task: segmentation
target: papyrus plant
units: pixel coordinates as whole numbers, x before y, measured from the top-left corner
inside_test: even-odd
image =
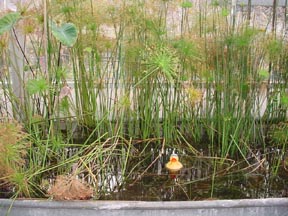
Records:
[[[1,122],[0,125],[0,183],[7,187],[15,187],[18,192],[22,194],[29,195],[28,185],[25,184],[25,168],[27,164],[26,159],[28,152],[30,144],[28,136],[23,130],[22,126],[16,122],[12,121],[8,122]]]

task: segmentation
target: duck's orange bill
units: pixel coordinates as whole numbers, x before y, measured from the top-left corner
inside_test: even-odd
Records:
[[[177,162],[177,159],[173,157],[170,159],[170,162]]]

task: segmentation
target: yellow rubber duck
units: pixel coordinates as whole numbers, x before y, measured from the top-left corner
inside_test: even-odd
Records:
[[[181,170],[183,167],[182,163],[179,160],[179,158],[177,154],[173,153],[171,155],[168,164],[167,162],[165,166],[171,173],[175,173]]]

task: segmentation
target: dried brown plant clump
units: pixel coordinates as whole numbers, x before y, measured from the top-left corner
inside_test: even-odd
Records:
[[[91,187],[87,184],[81,182],[73,176],[69,176],[59,175],[61,176],[57,176],[55,183],[48,191],[48,194],[54,198],[52,199],[59,200],[85,200],[90,199],[93,195],[93,191]]]
[[[13,121],[8,122],[1,122],[0,125],[0,178],[2,177],[7,178],[5,177],[11,176],[18,172],[25,164],[25,158],[27,154],[28,147],[31,145],[27,138],[29,136],[23,130],[22,126],[18,123]]]

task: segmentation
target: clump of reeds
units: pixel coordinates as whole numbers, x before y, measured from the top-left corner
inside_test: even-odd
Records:
[[[23,127],[18,123],[14,121],[5,121],[5,120],[0,123],[0,185],[4,187],[15,188],[15,191],[21,195],[29,196],[29,186],[27,182],[27,177],[25,174],[26,169],[29,150],[31,144],[28,138],[28,134],[23,131]]]

